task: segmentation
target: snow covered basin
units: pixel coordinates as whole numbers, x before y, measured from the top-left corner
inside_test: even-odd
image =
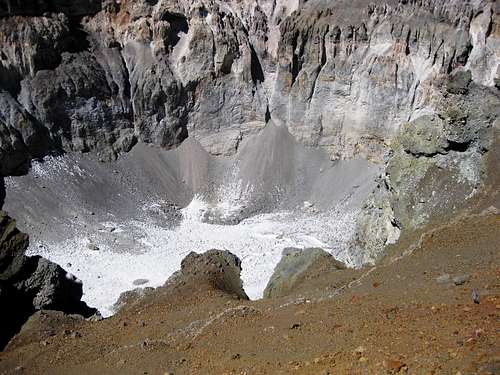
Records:
[[[114,162],[101,162],[95,155],[71,153],[34,162],[28,176],[6,178],[7,197],[4,209],[16,219],[19,228],[30,235],[28,254],[43,256],[59,264],[83,282],[84,300],[107,316],[113,314],[113,305],[122,292],[141,287],[159,287],[180,267],[181,260],[192,251],[200,253],[213,249],[229,250],[242,260],[242,276],[245,290],[251,299],[260,298],[285,247],[321,247],[349,265],[357,265],[360,259],[348,247],[356,228],[356,220],[364,201],[375,185],[378,167],[364,160],[333,161],[321,150],[306,148],[292,137],[285,128],[269,125],[259,133],[246,139],[233,157],[213,157],[195,139],[189,138],[176,150],[165,150],[141,144]]]
[[[160,226],[153,222],[132,220],[128,222],[102,222],[102,229],[91,237],[82,235],[56,243],[35,242],[30,246],[28,254],[43,256],[61,265],[82,280],[84,288],[84,301],[98,308],[105,317],[113,314],[113,305],[122,292],[136,288],[134,281],[144,279],[142,286],[156,287],[163,285],[168,277],[180,268],[181,261],[191,251],[202,252],[212,249],[230,250],[242,260],[242,277],[245,290],[251,299],[260,298],[275,267],[281,257],[282,250],[287,247],[320,247],[330,252],[338,259],[351,263],[346,247],[354,231],[356,211],[334,210],[318,214],[310,207],[295,211],[286,211],[257,215],[242,221],[236,225],[221,225],[205,223],[201,219],[208,205],[197,197],[182,211],[182,221],[173,229]],[[132,234],[140,244],[141,251],[118,250],[113,244],[119,237]],[[96,246],[99,250],[89,250],[89,244]]]
[[[113,305],[122,292],[135,288],[134,281],[141,279],[148,280],[143,286],[157,287],[164,284],[167,278],[180,268],[181,261],[191,251],[202,252],[212,249],[228,250],[237,255],[242,261],[242,276],[245,291],[251,299],[260,298],[276,265],[280,260],[283,249],[287,247],[320,247],[334,254],[336,258],[351,263],[346,250],[346,245],[353,234],[356,212],[340,210],[318,214],[306,208],[302,211],[287,211],[257,215],[243,221],[236,225],[222,225],[203,223],[201,218],[206,209],[206,203],[195,197],[190,205],[182,210],[183,219],[179,225],[173,229],[165,228],[154,223],[134,220],[119,223],[109,222],[102,223],[102,229],[91,238],[87,236],[79,236],[56,243],[35,242],[30,246],[28,254],[43,256],[61,265],[83,281],[85,302],[98,308],[105,317],[113,314]],[[132,251],[120,250],[112,244],[130,233],[140,242],[141,251]],[[100,250],[90,250],[89,244],[96,246]]]

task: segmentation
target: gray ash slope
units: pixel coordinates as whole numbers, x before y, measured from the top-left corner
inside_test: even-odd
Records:
[[[163,150],[157,147],[141,144],[115,162],[104,162],[91,155],[73,153],[57,157],[49,157],[40,162],[35,162],[31,171],[24,177],[9,177],[6,182],[7,194],[6,210],[15,213],[22,229],[36,236],[36,229],[51,236],[71,236],[71,231],[64,230],[59,234],[53,232],[54,226],[62,226],[73,219],[98,218],[103,221],[107,218],[120,221],[135,218],[140,219],[141,211],[149,212],[148,217],[154,218],[156,210],[158,223],[175,226],[179,209],[185,207],[197,196],[214,206],[226,200],[244,204],[232,215],[226,217],[214,215],[213,221],[223,224],[235,224],[254,214],[302,208],[305,200],[319,210],[331,209],[347,200],[351,208],[359,208],[373,188],[380,169],[377,165],[361,159],[332,162],[323,151],[307,148],[295,141],[285,128],[270,124],[260,133],[245,140],[237,154],[231,157],[219,157],[210,155],[196,140],[190,138],[175,150]],[[222,196],[227,191],[231,197]],[[160,206],[147,207],[162,202]]]

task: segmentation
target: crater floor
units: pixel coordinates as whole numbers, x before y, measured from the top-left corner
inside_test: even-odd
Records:
[[[356,220],[363,201],[372,189],[378,168],[365,161],[357,160],[334,162],[319,150],[312,150],[296,143],[283,128],[271,125],[259,134],[249,138],[234,158],[210,156],[195,140],[188,140],[179,148],[171,151],[140,145],[117,162],[104,163],[88,155],[68,154],[35,162],[28,176],[7,178],[6,185],[8,197],[5,209],[18,219],[19,228],[30,235],[31,242],[28,254],[41,255],[57,263],[82,280],[84,288],[83,300],[107,316],[113,314],[113,305],[122,292],[140,287],[159,287],[180,267],[181,260],[191,251],[204,252],[213,248],[231,251],[242,260],[242,277],[246,293],[253,299],[260,298],[285,247],[320,247],[351,266],[360,266],[361,256],[348,250],[348,244],[355,232]]]

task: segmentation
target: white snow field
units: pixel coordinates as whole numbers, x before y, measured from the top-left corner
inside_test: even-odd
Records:
[[[201,219],[207,204],[196,197],[189,206],[182,210],[183,218],[179,226],[173,229],[164,228],[152,222],[133,221],[118,223],[106,222],[104,226],[116,228],[114,232],[119,237],[121,233],[134,232],[136,238],[142,245],[142,252],[118,251],[107,243],[108,236],[94,236],[94,241],[85,236],[72,238],[56,244],[46,245],[42,243],[34,243],[27,252],[31,255],[41,255],[61,265],[82,280],[84,288],[83,300],[91,306],[97,307],[105,317],[113,314],[113,305],[122,292],[136,288],[133,283],[136,279],[145,279],[149,282],[141,286],[157,287],[163,285],[168,277],[180,268],[181,261],[191,251],[202,252],[212,249],[228,250],[237,255],[242,261],[242,277],[245,290],[251,299],[256,299],[261,297],[275,266],[279,262],[282,250],[287,247],[320,247],[332,253],[336,258],[350,263],[345,246],[353,233],[356,211],[345,212],[333,211],[316,214],[309,212],[281,212],[257,215],[244,220],[236,225],[222,225],[203,223]],[[100,249],[94,252],[86,247],[90,243],[95,244]]]
[[[139,287],[159,287],[180,267],[181,260],[191,251],[200,253],[212,249],[229,250],[242,260],[242,276],[245,290],[252,300],[260,297],[285,247],[321,247],[351,266],[359,266],[359,256],[347,248],[356,228],[356,219],[365,199],[373,188],[379,169],[365,160],[332,161],[322,151],[309,149],[297,143],[284,128],[268,125],[258,134],[247,138],[233,157],[216,157],[209,155],[197,141],[189,138],[177,149],[168,151],[140,144],[117,161],[105,163],[90,155],[68,154],[35,162],[28,176],[6,178],[7,201],[5,208],[17,221],[19,228],[30,235],[28,254],[43,256],[59,264],[83,282],[85,301],[106,316],[113,314],[113,306],[122,292],[137,288],[133,281],[144,279]]]

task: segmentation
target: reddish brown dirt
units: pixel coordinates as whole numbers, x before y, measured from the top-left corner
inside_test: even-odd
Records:
[[[382,374],[390,373],[425,374],[500,374],[499,317],[500,313],[500,215],[489,214],[469,216],[426,232],[419,243],[417,238],[401,242],[418,244],[393,249],[383,264],[373,268],[332,272],[325,270],[311,273],[297,289],[293,296],[277,300],[243,301],[201,284],[173,288],[161,288],[109,319],[99,322],[88,322],[41,314],[0,355],[0,373],[57,374]],[[455,276],[470,275],[470,280],[458,286],[453,283],[437,283],[436,278],[445,274]],[[480,294],[480,304],[474,303],[471,296],[473,288]],[[410,254],[400,258],[401,252],[411,250]]]

